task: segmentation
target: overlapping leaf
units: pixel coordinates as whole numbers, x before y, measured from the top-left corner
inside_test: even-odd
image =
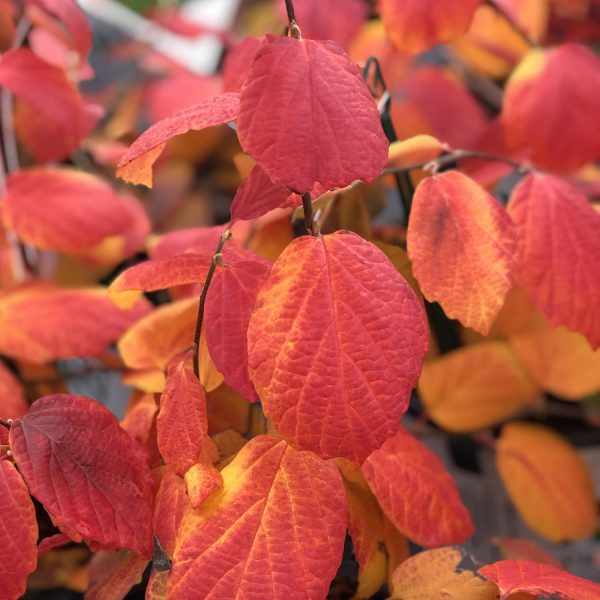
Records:
[[[186,491],[184,480],[168,468],[163,474],[156,497],[153,521],[153,531],[169,558],[172,558],[180,525],[183,518],[190,504]]]
[[[289,245],[273,266],[270,275],[258,296],[248,331],[249,366],[250,377],[263,404],[265,412],[277,429],[295,443],[326,458],[342,456],[362,462],[371,452],[397,431],[400,420],[407,407],[411,390],[419,374],[427,344],[427,329],[422,308],[413,291],[381,251],[355,234],[340,232],[323,237],[302,237]]]
[[[221,95],[206,98],[196,105],[186,108],[163,120],[159,121],[142,134],[122,157],[118,166],[117,175],[127,181],[152,187],[152,166],[162,152],[168,140],[191,130],[199,130],[209,127],[225,124],[236,119],[239,112],[239,97],[237,93],[226,93]]]
[[[272,178],[298,193],[308,193],[317,182],[326,189],[345,187],[357,179],[371,181],[379,176],[386,163],[388,143],[380,124],[379,114],[369,90],[361,79],[359,69],[335,42],[267,36],[257,53],[240,96],[240,114],[238,122],[238,133],[242,146]]]
[[[465,325],[483,333],[487,333],[511,286],[511,271],[515,256],[514,228],[505,210],[492,196],[472,180],[458,172],[452,171],[423,180],[418,187],[413,201],[408,230],[408,253],[413,265],[413,272],[426,298],[440,303],[449,317],[458,319]]]
[[[528,292],[532,300],[545,315],[553,326],[561,325],[584,334],[595,349],[600,345],[600,319],[590,307],[600,304],[600,214],[594,210],[583,194],[558,177],[539,174],[529,174],[515,189],[509,201],[508,210],[515,224],[519,257],[515,272],[516,279]]]
[[[569,42],[557,48],[532,50],[513,73],[507,84],[503,107],[503,118],[509,143],[514,147],[528,149],[534,163],[541,167],[561,172],[572,170],[600,157],[600,116],[597,109],[597,99],[600,94],[600,59],[590,48]]]
[[[148,557],[152,549],[152,481],[150,472],[135,442],[120,427],[115,417],[99,403],[84,397],[69,395],[45,396],[34,403],[25,417],[14,422],[10,432],[10,446],[20,470],[31,492],[44,506],[56,524],[64,530],[71,538],[90,542],[94,547],[111,550],[119,548],[130,549]]]
[[[521,422],[514,422],[504,426],[497,445],[497,466],[508,493],[522,517],[531,529],[551,541],[557,542],[585,538],[596,530],[598,517],[591,476],[586,465],[573,446],[553,431],[543,426]]]
[[[435,454],[404,430],[400,430],[396,435],[390,438],[367,458],[362,467],[366,479],[387,516],[398,529],[413,541],[424,547],[434,547],[450,544],[460,544],[473,534],[474,528],[470,516],[461,500],[457,489],[451,477]]]
[[[220,472],[212,464],[205,460],[202,460],[191,467],[185,474],[185,484],[189,501],[194,508],[198,508],[211,493],[220,488],[223,482]]]
[[[222,73],[223,83],[223,90],[226,92],[239,92],[243,86],[248,74],[248,71],[254,59],[256,53],[262,44],[264,38],[260,38],[247,36],[238,44],[230,48],[223,63]]]
[[[189,511],[182,524],[169,582],[169,599],[180,600],[195,597],[236,597],[320,599],[325,596],[341,559],[346,526],[344,488],[335,465],[323,461],[310,452],[296,450],[275,436],[261,436],[252,439],[222,472],[224,487],[211,495],[198,510]]]
[[[27,576],[35,570],[37,562],[37,547],[38,529],[35,510],[25,483],[13,464],[7,460],[0,460],[0,512],[2,516],[0,523],[0,588],[2,592],[2,598],[6,600],[16,600],[22,596],[25,591]]]
[[[559,597],[565,600],[595,600],[600,597],[600,585],[577,576],[555,567],[534,561],[520,560],[504,560],[485,566],[477,570],[479,574],[494,582],[500,590],[500,600],[506,600],[513,592],[525,592],[545,597],[550,595]]]
[[[130,551],[122,551],[115,554],[110,554],[101,551],[93,555],[90,565],[90,583],[85,595],[85,600],[122,600],[136,583],[141,582],[143,573],[148,563],[148,557],[140,555]]]

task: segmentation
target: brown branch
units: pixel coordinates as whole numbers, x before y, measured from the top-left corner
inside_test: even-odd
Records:
[[[294,7],[293,0],[285,0],[286,9],[289,23],[289,35],[297,39],[301,38],[301,33],[300,29],[296,20],[295,11]]]
[[[8,429],[11,429],[12,425],[12,420],[10,419],[8,420],[0,419],[0,424]]]
[[[193,345],[193,367],[195,375],[199,378],[199,349],[201,332],[203,321],[206,299],[210,284],[212,280],[214,273],[222,255],[221,253],[225,242],[231,238],[231,232],[228,228],[222,234],[210,266],[200,297],[196,326]]]
[[[518,24],[508,12],[494,0],[485,0],[485,3],[498,13],[525,42],[532,47],[538,47],[538,44],[520,24]]]
[[[302,195],[302,201],[304,213],[305,226],[309,235],[316,235],[315,231],[315,227],[311,195],[310,193],[306,193]]]

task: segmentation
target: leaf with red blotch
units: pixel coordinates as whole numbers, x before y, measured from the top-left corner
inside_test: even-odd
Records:
[[[149,312],[151,306],[144,299],[128,310],[120,310],[112,303],[105,289],[61,289],[48,284],[37,283],[5,291],[0,296],[0,352],[8,356],[39,364],[62,358],[97,355],[109,345],[117,341],[129,326]]]
[[[497,585],[501,592],[500,600],[505,600],[514,592],[525,592],[541,596],[556,596],[564,600],[598,600],[600,596],[600,585],[552,566],[534,561],[522,560],[505,560],[484,566],[478,570],[479,574]]]
[[[7,179],[7,193],[3,199],[2,217],[6,227],[13,230],[21,240],[38,248],[56,250],[66,253],[77,253],[91,248],[106,238],[122,233],[127,225],[131,224],[130,207],[120,198],[108,184],[98,177],[72,169],[36,168],[11,174]]]
[[[267,279],[271,267],[267,261],[257,258],[256,260],[240,262],[234,264],[221,266],[215,276],[207,293],[204,324],[207,346],[211,357],[218,371],[222,373],[226,383],[250,402],[258,401],[258,397],[248,374],[248,350],[247,335],[249,323],[258,294]]]
[[[201,461],[190,468],[184,476],[185,484],[190,503],[194,508],[198,508],[211,493],[222,486],[223,480],[220,472],[212,464],[207,461]]]
[[[379,0],[379,11],[388,37],[392,43],[399,51],[414,54],[419,53],[438,43],[449,42],[468,30],[475,12],[483,0],[462,0],[458,3],[454,0]]]
[[[0,361],[0,418],[5,419],[14,419],[20,417],[26,413],[29,405],[26,400],[25,393],[22,385],[9,369]]]
[[[557,48],[532,50],[523,60],[508,81],[504,99],[502,116],[508,144],[515,149],[528,149],[533,162],[540,167],[560,172],[570,171],[600,158],[600,112],[597,107],[600,94],[600,58],[590,49],[580,44],[568,43]]]
[[[212,261],[213,254],[199,254],[190,252],[163,259],[149,260],[129,268],[123,272],[113,281],[108,290],[113,301],[121,308],[127,308],[133,305],[144,291],[154,291],[187,284],[203,284]]]
[[[299,446],[312,450],[324,458],[344,457],[360,462],[398,430],[400,420],[407,408],[411,391],[420,372],[427,345],[427,327],[422,306],[410,287],[383,253],[370,243],[350,232],[338,232],[324,237],[304,236],[291,243],[273,265],[270,275],[259,293],[248,331],[249,372],[266,414],[278,430]]]
[[[0,460],[0,513],[2,517],[2,525],[0,529],[0,588],[2,592],[2,598],[6,600],[15,600],[23,595],[25,591],[27,576],[35,570],[37,562],[37,547],[38,529],[35,510],[25,483],[13,464],[7,460]]]
[[[309,600],[324,598],[341,560],[346,528],[346,510],[344,490],[340,475],[335,465],[321,460],[311,452],[296,450],[278,437],[269,435],[252,438],[230,464],[222,470],[224,486],[214,493],[196,510],[190,510],[184,519],[175,551],[169,585],[169,600],[213,597],[300,598]]]
[[[191,351],[174,358],[167,367],[166,383],[160,399],[160,406],[157,423],[158,446],[165,463],[171,466],[177,474],[183,476],[188,469],[199,460],[208,432],[205,393],[193,369]]]
[[[244,38],[241,42],[229,49],[225,58],[222,69],[223,89],[226,92],[239,92],[242,88],[248,74],[249,69],[255,57],[256,53],[262,44],[265,38],[248,36]]]
[[[514,190],[508,203],[508,211],[515,225],[517,238],[518,258],[514,277],[528,292],[533,302],[554,326],[563,325],[569,329],[583,333],[594,348],[600,347],[600,320],[593,307],[598,306],[600,301],[600,214],[595,211],[584,195],[565,181],[555,176],[531,173]]]
[[[448,316],[459,320],[464,325],[486,334],[503,304],[506,295],[511,286],[511,274],[516,252],[514,226],[504,208],[485,190],[466,176],[455,170],[423,180],[418,186],[413,201],[409,223],[407,243],[414,275],[427,300],[439,302]]]
[[[9,438],[12,453],[32,495],[42,503],[54,522],[74,539],[84,540],[106,550],[130,549],[148,557],[152,551],[152,476],[136,444],[120,426],[112,413],[94,400],[74,395],[58,394],[41,398],[32,405],[27,415],[13,423]]]
[[[416,543],[428,548],[452,544],[461,544],[473,534],[474,528],[469,514],[462,502],[455,484],[438,457],[424,445],[402,428],[394,437],[390,438],[367,458],[362,467],[365,477],[388,518],[399,530]]]
[[[55,549],[71,543],[72,541],[70,537],[63,533],[58,533],[45,538],[41,540],[38,546],[38,557],[47,554]]]
[[[368,9],[366,4],[360,0],[347,0],[343,2],[336,0],[304,0],[296,4],[295,11],[296,19],[301,29],[303,37],[320,40],[332,40],[341,45],[346,47],[352,39],[356,35],[367,18]],[[285,18],[285,7],[283,3],[278,3],[280,17]]]
[[[235,120],[239,112],[239,95],[235,93],[227,93],[206,98],[197,104],[176,113],[171,116],[156,123],[143,133],[132,145],[120,160],[117,170],[117,175],[126,181],[136,184],[142,184],[152,188],[152,166],[162,152],[167,142],[174,137],[184,134],[191,130],[199,130],[214,126],[222,125]]]
[[[38,162],[47,162],[61,159],[69,155],[92,130],[101,114],[101,109],[94,105],[85,104],[76,88],[62,69],[49,64],[24,47],[4,53],[0,62],[0,83],[26,104],[25,114],[18,107],[15,117],[16,129]]]
[[[327,189],[346,186],[359,179],[371,182],[380,175],[387,162],[388,142],[381,126],[379,114],[372,95],[360,76],[360,71],[343,49],[334,42],[267,36],[256,56],[240,95],[240,113],[238,121],[238,134],[242,146],[273,179],[297,193],[308,193],[317,182]]]
[[[115,554],[110,554],[100,551],[93,555],[90,564],[90,582],[89,587],[85,593],[85,600],[123,600],[134,585],[140,582],[143,574],[148,564],[148,558],[130,551],[121,551]]]
[[[153,523],[154,534],[170,559],[172,558],[180,525],[184,515],[190,504],[186,491],[184,480],[168,468],[163,476],[156,496]]]

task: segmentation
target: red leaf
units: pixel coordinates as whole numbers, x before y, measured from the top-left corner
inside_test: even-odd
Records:
[[[259,38],[248,36],[229,50],[225,58],[222,71],[223,85],[224,92],[239,92],[247,78],[248,72],[258,50],[264,41],[264,37]]]
[[[10,446],[18,466],[32,493],[44,506],[56,524],[73,539],[85,540],[107,550],[127,548],[149,557],[152,550],[152,481],[150,472],[135,442],[120,427],[116,418],[105,408],[95,401],[79,396],[59,394],[43,397],[34,403],[25,417],[14,422],[10,432]]]
[[[92,247],[107,237],[124,232],[131,223],[130,207],[116,195],[111,186],[101,179],[92,175],[71,169],[37,168],[11,174],[7,180],[7,193],[3,200],[2,214],[5,226],[14,230],[21,240],[38,248],[55,250],[68,253],[76,253]]]
[[[213,254],[223,233],[225,230],[225,226],[217,226],[213,227],[203,227],[179,229],[162,235],[155,244],[150,248],[149,252],[151,259],[162,259],[188,252]],[[236,244],[236,240],[230,240],[226,245],[224,249],[226,251]]]
[[[85,600],[120,600],[124,599],[133,586],[140,582],[144,571],[148,563],[148,558],[129,552],[122,552],[115,554],[108,554],[104,552],[98,552],[92,558],[90,565],[90,585],[85,594]]]
[[[236,119],[239,111],[239,97],[237,93],[226,93],[221,95],[207,98],[195,105],[180,111],[167,118],[156,123],[139,137],[120,160],[117,171],[117,175],[126,181],[136,184],[142,184],[152,188],[152,166],[162,152],[168,140],[192,130],[199,130],[209,127],[225,124]]]
[[[448,42],[467,31],[477,7],[481,4],[481,0],[462,0],[458,2],[454,0],[379,0],[379,11],[388,36],[390,40],[398,50],[415,54],[419,53],[440,42]]]
[[[267,36],[253,63],[240,96],[240,115],[238,121],[238,135],[243,148],[260,164],[274,181],[285,185],[296,193],[307,193],[319,182],[326,189],[346,186],[359,178],[369,182],[380,175],[387,161],[388,143],[381,126],[378,112],[370,92],[362,80],[359,70],[342,48],[333,42]]]
[[[16,121],[17,133],[25,134],[24,140],[39,163],[63,159],[92,131],[101,113],[100,107],[84,104],[76,88],[69,80],[63,70],[47,63],[27,49],[23,48],[9,51],[3,54],[0,64],[0,84],[8,89],[18,98],[28,104],[25,115],[22,110],[17,110]]]
[[[72,540],[66,534],[62,533],[58,533],[45,538],[39,543],[38,548],[38,556],[42,556],[50,552],[55,549],[71,543]]]
[[[162,478],[156,498],[153,522],[154,535],[158,538],[167,555],[172,558],[180,525],[186,510],[190,506],[190,501],[186,494],[186,489],[184,480],[168,468]]]
[[[2,523],[0,527],[0,586],[3,600],[15,600],[23,595],[25,591],[27,576],[35,570],[37,562],[37,547],[38,529],[35,510],[25,483],[13,464],[7,460],[0,460],[0,513],[2,517]]]
[[[260,436],[252,439],[222,472],[225,486],[212,495],[196,510],[189,511],[183,521],[169,581],[169,599],[176,600],[195,598],[285,598],[324,599],[341,560],[346,524],[346,512],[344,490],[340,475],[333,464],[322,461],[312,453],[297,451],[275,436]]]
[[[554,326],[563,325],[569,329],[583,333],[595,349],[600,345],[600,320],[592,307],[600,305],[600,216],[583,195],[565,181],[555,176],[536,174],[529,174],[514,190],[509,202],[508,210],[515,224],[519,258],[515,274],[516,279],[528,292],[532,300]]]
[[[222,373],[227,384],[249,401],[254,402],[258,397],[248,374],[248,355],[247,332],[257,295],[267,279],[270,269],[270,264],[262,260],[241,262],[221,268],[215,276],[208,291],[205,310],[205,332],[208,349],[218,371]]]
[[[463,543],[473,534],[474,528],[470,516],[462,502],[455,484],[438,457],[424,445],[404,430],[400,430],[394,437],[390,438],[367,458],[362,467],[365,476],[386,515],[399,530],[416,543],[427,548]]]
[[[554,595],[558,596],[563,600],[597,600],[600,596],[600,585],[569,573],[555,567],[534,561],[520,560],[504,560],[483,567],[478,570],[479,574],[492,581],[499,587],[501,594],[500,600],[505,600],[511,593],[519,591],[542,596]]]
[[[26,413],[29,405],[26,400],[23,386],[7,367],[0,361],[0,418],[7,419],[12,419],[20,417]]]
[[[70,290],[56,288],[50,285],[36,284],[15,289],[0,295],[0,353],[37,364],[68,357],[97,355],[108,345],[116,342],[130,325],[149,312],[149,305],[146,301],[140,302],[130,310],[119,310],[110,300],[105,290],[95,289]]]
[[[193,370],[191,352],[175,357],[167,368],[166,384],[160,399],[160,408],[157,420],[158,446],[166,464],[170,464],[178,475],[183,476],[190,467],[199,460],[203,446],[208,435],[205,393]]]
[[[498,312],[511,285],[511,272],[515,255],[515,236],[512,223],[504,208],[487,192],[469,178],[455,170],[423,180],[418,187],[413,200],[408,231],[408,253],[412,262],[414,275],[427,300],[439,302],[449,317],[459,319],[462,324],[483,333],[487,333]]]
[[[267,280],[258,296],[248,333],[250,377],[263,404],[265,412],[277,429],[295,443],[326,458],[342,456],[361,462],[398,430],[400,420],[407,408],[411,391],[420,371],[427,344],[427,328],[422,307],[414,292],[381,251],[352,232],[338,232],[329,236],[299,238],[290,244],[275,263]]]
[[[512,147],[530,149],[532,162],[541,167],[561,172],[569,171],[600,158],[600,112],[597,108],[600,95],[600,58],[590,49],[581,45],[571,43],[547,50],[538,49],[531,51],[513,73],[506,87],[502,117],[505,125],[508,141]]]

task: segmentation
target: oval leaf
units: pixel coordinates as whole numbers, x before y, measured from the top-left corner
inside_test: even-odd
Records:
[[[248,331],[249,372],[266,414],[278,430],[300,446],[314,451],[324,458],[347,457],[360,463],[398,429],[400,420],[407,408],[411,391],[420,371],[427,344],[427,328],[422,307],[411,288],[381,251],[355,234],[340,232],[327,236],[299,238],[289,245],[273,266],[270,275],[258,296]]]

